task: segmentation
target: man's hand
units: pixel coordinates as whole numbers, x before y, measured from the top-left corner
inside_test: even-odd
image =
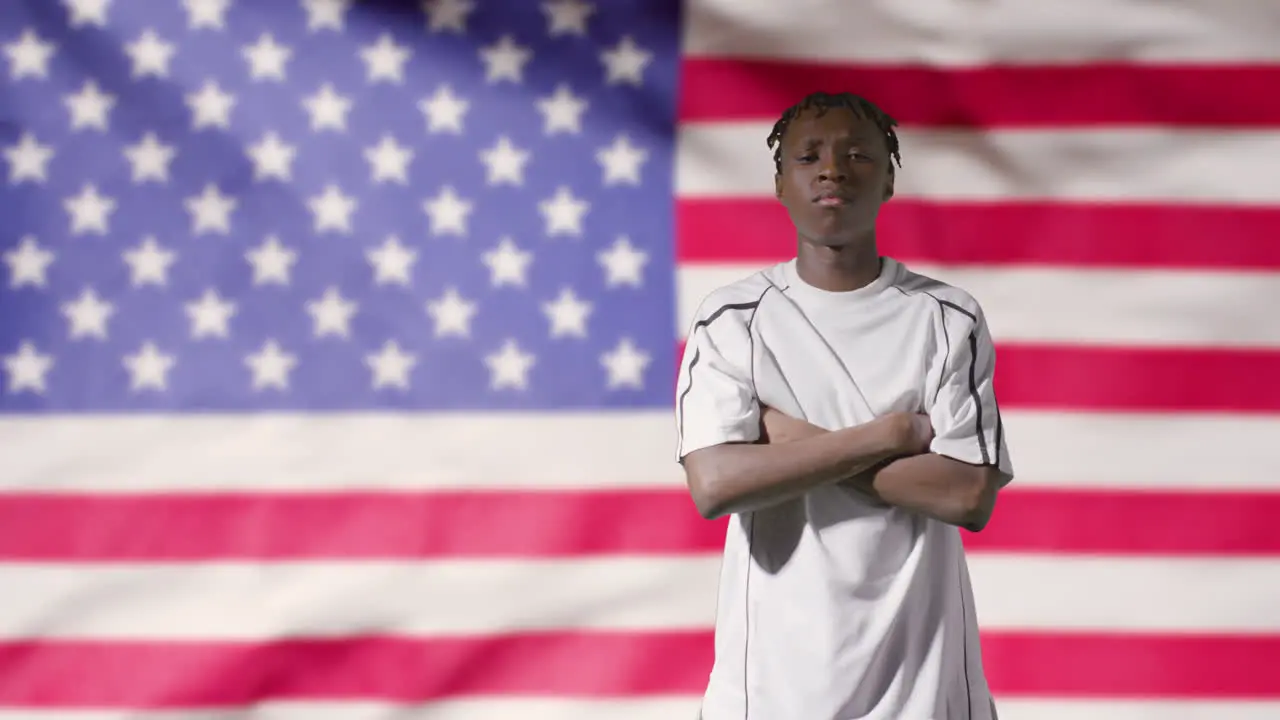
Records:
[[[903,446],[905,450],[904,454],[911,455],[923,453],[928,451],[934,438],[934,432],[929,415],[917,413],[896,413],[885,417],[899,423],[906,422],[908,426],[903,433]]]

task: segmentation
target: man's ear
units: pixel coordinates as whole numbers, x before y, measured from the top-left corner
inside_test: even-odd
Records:
[[[884,196],[882,201],[886,202],[892,198],[894,194],[894,183],[896,175],[894,166],[891,161],[889,166],[885,186]]]
[[[775,173],[775,197],[781,201],[783,192],[782,189],[782,177],[780,173]]]

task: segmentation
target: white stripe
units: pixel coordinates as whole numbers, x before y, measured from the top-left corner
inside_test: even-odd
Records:
[[[75,637],[106,639],[158,639],[250,640],[286,636],[333,636],[374,631],[416,636],[432,636],[563,629],[609,629],[613,630],[696,629],[712,625],[720,557],[708,554],[676,558],[650,559],[615,557],[604,559],[441,562],[385,562],[220,563],[76,565],[0,564],[0,587],[23,589],[6,595],[0,619],[0,638]]]
[[[967,131],[906,127],[900,133],[903,162],[895,183],[896,196],[936,200],[1031,200],[1035,199],[1272,204],[1280,200],[1280,165],[1268,161],[1280,155],[1280,132],[1237,130],[1222,132],[1168,128]],[[714,122],[682,124],[677,137],[676,194],[683,197],[773,197],[774,157],[765,142],[773,121],[759,122]]]
[[[1032,412],[1001,410],[1019,487],[1089,489],[1196,490],[1224,492],[1243,490],[1280,490],[1280,442],[1280,418],[1262,416]]]
[[[1087,60],[1186,61],[1280,60],[1280,45],[1274,41],[1280,22],[1280,6],[1272,0],[1167,0],[1160,2],[1117,2],[1113,0],[985,0],[980,5],[964,0],[861,0],[855,3],[820,0],[692,0],[687,6],[683,50],[690,55],[797,58],[828,62],[885,62],[933,64],[1028,63],[1074,63]]]
[[[1018,342],[1132,346],[1280,348],[1280,315],[1260,309],[1280,307],[1280,273],[1165,270],[1122,270],[1058,267],[933,265],[909,262],[907,268],[967,291],[982,305],[990,331],[997,342]],[[763,265],[699,264],[681,266],[677,272],[677,336],[684,337],[699,306],[710,292],[757,272]]]
[[[412,416],[316,417],[249,416],[129,418],[48,417],[35,420],[0,419],[0,435],[7,445],[0,464],[0,489],[51,492],[167,492],[283,490],[328,491],[376,490],[662,488],[684,493],[683,474],[672,458],[674,447],[673,415],[668,411],[605,415],[461,415],[435,419]],[[1243,489],[1280,490],[1280,417],[1270,416],[1135,414],[1040,412],[1003,409],[1002,413],[1019,487],[1197,489],[1224,492]]]
[[[716,552],[684,557],[504,562],[342,563],[336,562],[109,565],[0,564],[0,587],[23,588],[5,599],[5,612],[0,617],[0,639],[58,638],[244,641],[297,636],[336,636],[362,632],[386,632],[411,636],[465,635],[515,631],[599,629],[621,631],[712,628],[720,557]],[[1280,632],[1280,559],[1081,558],[972,552],[969,561],[982,630],[1066,630],[1184,632]]]
[[[6,456],[0,466],[0,489],[18,487],[53,492],[68,490],[203,490],[272,489],[312,490],[626,487],[683,486],[679,468],[672,460],[675,444],[674,412],[656,411],[644,413],[498,413],[417,415],[396,413],[322,416],[257,414],[240,416],[44,417],[29,419],[0,418],[0,437],[6,438]]]
[[[28,708],[0,708],[0,720],[423,720],[591,720],[695,720],[701,696],[659,698],[633,698],[600,700],[533,697],[484,698],[414,705],[343,702],[309,703],[267,703],[244,709],[149,711],[131,709],[87,710]],[[1280,702],[1255,701],[1157,700],[1100,699],[1096,700],[997,698],[999,720],[1274,720],[1280,716]]]
[[[1280,559],[1181,558],[1074,557],[1055,555],[968,553],[968,560],[980,627],[984,630],[1159,632],[1178,631],[1213,632],[1278,632],[1280,623]]]
[[[999,720],[1274,720],[1280,717],[1280,701],[1213,701],[1192,699],[1176,700],[1143,699],[1137,700],[1111,699],[1084,700],[1064,699],[1006,699],[996,698]]]
[[[684,696],[606,699],[601,700],[535,697],[482,698],[414,705],[364,702],[308,702],[266,703],[249,708],[223,708],[212,710],[147,711],[134,709],[88,710],[27,708],[0,708],[0,720],[424,720],[637,720],[695,720],[701,697]]]

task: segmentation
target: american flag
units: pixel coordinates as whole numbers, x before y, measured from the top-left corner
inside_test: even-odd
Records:
[[[1280,162],[1280,6],[1268,0],[1038,0],[699,0],[355,2],[332,0],[5,0],[0,26],[0,720],[692,719],[710,668],[716,575],[725,526],[697,517],[672,459],[674,363],[691,312],[707,292],[794,252],[787,216],[772,199],[768,129],[780,111],[813,89],[859,91],[900,119],[904,166],[881,223],[882,252],[967,289],[983,303],[999,352],[997,384],[1018,473],[985,532],[966,536],[990,683],[1006,720],[1258,719],[1280,717],[1280,326]]]

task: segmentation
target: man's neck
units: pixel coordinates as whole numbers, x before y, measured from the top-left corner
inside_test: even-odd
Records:
[[[845,292],[859,289],[873,283],[881,272],[881,261],[874,239],[864,242],[853,243],[842,247],[829,247],[817,245],[801,239],[798,247],[796,267],[797,274],[805,282],[817,288],[832,292]]]

